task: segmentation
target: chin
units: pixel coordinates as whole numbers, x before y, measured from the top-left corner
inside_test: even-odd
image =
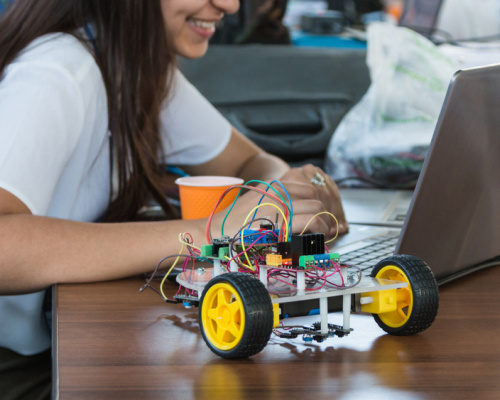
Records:
[[[177,48],[177,54],[182,57],[189,59],[194,59],[199,58],[205,55],[208,49],[208,42],[205,44],[193,46],[184,46]]]

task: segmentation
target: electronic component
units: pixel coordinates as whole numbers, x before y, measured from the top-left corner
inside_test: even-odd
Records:
[[[300,256],[299,259],[298,266],[303,268],[329,262],[339,262],[340,258],[338,253],[326,253],[322,254],[308,255]]]
[[[219,249],[224,247],[228,247],[232,242],[232,238],[228,236],[223,236],[220,238],[214,238],[212,241],[212,256],[214,257],[218,257],[219,255]]]
[[[278,254],[271,254],[271,253],[266,255],[266,265],[271,266],[278,266],[282,265],[283,262],[282,255]]]
[[[279,234],[279,230],[272,230],[272,226],[270,224],[270,229],[261,229],[257,230],[251,229],[247,229],[243,230],[243,242],[248,244],[252,243],[257,244],[275,243]]]
[[[191,235],[187,233],[178,235],[182,246],[178,254],[167,256],[161,260],[143,289],[148,287],[160,294],[167,303],[181,303],[188,308],[199,306],[200,331],[206,343],[215,354],[225,358],[241,358],[256,354],[266,345],[272,332],[279,337],[291,339],[301,336],[305,342],[321,342],[332,336],[342,337],[350,333],[350,312],[357,309],[374,314],[380,327],[390,333],[412,334],[427,328],[437,313],[437,291],[422,293],[413,290],[408,296],[408,289],[414,281],[417,287],[437,287],[432,272],[424,262],[412,256],[395,256],[378,263],[371,277],[366,277],[356,265],[340,264],[339,253],[329,253],[326,247],[325,235],[320,233],[290,234],[292,206],[287,206],[284,200],[248,185],[248,190],[256,190],[271,198],[283,207],[280,224],[271,222],[269,218],[256,218],[252,209],[242,228],[231,236],[223,235],[212,239],[208,223],[206,232],[208,245],[196,247]],[[181,256],[185,257],[181,271],[175,278],[184,290],[178,291],[170,301],[163,292],[163,284]],[[311,326],[285,326],[279,319],[306,314],[319,314],[321,320]],[[176,258],[157,289],[150,285],[162,262],[170,258]],[[403,306],[411,311],[414,300],[420,308],[426,307],[431,310],[429,314],[422,314],[421,319],[414,323],[409,314],[402,313]],[[343,325],[329,324],[327,315],[330,310],[342,310]],[[211,268],[196,268],[196,262],[208,262]],[[259,229],[249,229],[256,221],[261,221]],[[245,324],[241,323],[241,315],[245,315]],[[267,203],[258,205],[273,206]]]
[[[277,245],[277,253],[281,255],[282,257],[282,259],[291,260],[291,256],[292,252],[291,250],[291,246],[290,242],[278,242]]]
[[[310,255],[323,254],[325,253],[325,243],[324,234],[312,233],[313,234],[296,235],[292,235],[290,244],[291,248],[291,257],[293,265],[299,265],[299,260],[301,256],[306,256]]]

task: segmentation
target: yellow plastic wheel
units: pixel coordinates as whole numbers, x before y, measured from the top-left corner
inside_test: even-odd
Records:
[[[384,267],[376,274],[376,278],[404,282],[408,283],[408,287],[397,289],[397,307],[395,311],[379,314],[379,317],[384,324],[392,328],[399,328],[407,322],[411,314],[413,306],[413,295],[411,289],[411,285],[409,280],[405,273],[397,266],[393,265],[389,265]]]
[[[205,296],[201,310],[201,317],[207,339],[220,350],[232,350],[241,340],[245,326],[245,315],[243,303],[239,295],[234,287],[227,283],[219,283],[210,287]]]
[[[204,290],[200,300],[199,315],[200,330],[205,341],[210,349],[216,354],[225,358],[240,358],[247,357],[257,354],[266,346],[272,332],[274,317],[271,299],[265,286],[256,278],[248,274],[235,272],[223,274],[209,281]]]
[[[431,326],[437,315],[439,304],[439,296],[437,282],[431,269],[422,259],[409,255],[396,255],[380,261],[373,269],[370,276],[378,278],[406,282],[408,287],[397,289],[397,305],[396,310],[378,314],[373,314],[376,322],[382,329],[388,333],[399,336],[415,334],[424,330]]]

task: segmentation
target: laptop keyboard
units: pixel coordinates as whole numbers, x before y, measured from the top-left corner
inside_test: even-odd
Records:
[[[385,258],[393,255],[399,234],[397,233],[391,233],[370,239],[370,242],[365,246],[350,252],[345,253],[341,253],[340,258],[341,262],[344,264],[356,265],[364,271],[370,269],[378,262]]]

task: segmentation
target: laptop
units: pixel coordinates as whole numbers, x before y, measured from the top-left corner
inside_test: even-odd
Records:
[[[432,269],[440,285],[483,268],[500,264],[500,114],[497,109],[500,102],[500,64],[476,68],[466,69],[456,72],[450,83],[428,152],[414,192],[407,192],[408,210],[404,218],[400,215],[401,210],[391,214],[385,210],[386,215],[395,215],[399,221],[385,221],[372,217],[356,218],[356,209],[370,210],[370,205],[359,200],[356,201],[355,192],[343,199],[347,219],[351,224],[350,232],[333,243],[331,250],[339,252],[342,262],[358,265],[368,273],[376,262],[391,254],[410,254],[423,259]],[[373,189],[371,193],[376,203],[383,197],[381,191]],[[389,191],[383,194],[389,198],[397,193]],[[364,196],[372,189],[352,189],[365,191]],[[392,205],[392,211],[396,210],[398,206]]]
[[[433,34],[436,32],[436,28],[439,12],[442,6],[443,0],[405,0],[403,11],[399,21],[399,25],[413,30],[430,39],[432,39]]]
[[[408,211],[413,194],[413,189],[409,190],[382,189],[341,187],[339,190],[343,200],[344,210],[346,217],[351,224],[359,224],[379,226],[389,226],[401,228],[402,227]]]

